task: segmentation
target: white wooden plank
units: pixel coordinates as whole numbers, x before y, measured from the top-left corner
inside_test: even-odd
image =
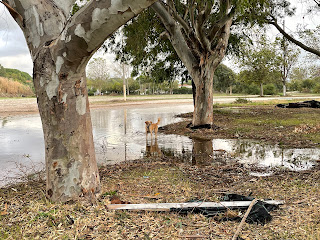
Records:
[[[207,207],[214,208],[230,208],[247,207],[250,205],[251,201],[227,201],[225,202],[199,202],[177,203],[161,203],[139,204],[111,204],[107,205],[108,210],[109,209],[126,210],[146,210],[161,211],[165,211],[171,208],[209,208]],[[263,202],[265,202],[269,204],[280,205],[284,204],[284,201],[272,200],[267,200]]]

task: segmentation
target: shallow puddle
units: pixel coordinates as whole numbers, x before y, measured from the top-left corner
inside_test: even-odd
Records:
[[[320,149],[288,149],[284,150],[277,146],[262,144],[255,141],[241,140],[216,139],[209,141],[192,140],[185,136],[158,134],[157,140],[145,136],[145,121],[150,120],[155,122],[159,116],[161,120],[159,127],[182,120],[175,117],[176,114],[189,112],[193,110],[193,106],[189,104],[172,105],[142,106],[135,106],[100,109],[92,110],[93,133],[98,163],[102,165],[137,159],[144,156],[175,155],[182,161],[191,164],[207,165],[214,164],[224,164],[228,161],[238,161],[244,163],[265,166],[282,166],[289,169],[300,170],[311,168],[316,160],[320,160]],[[30,115],[28,116],[16,116],[0,120],[0,162],[1,166],[0,173],[0,185],[4,185],[13,178],[44,168],[44,146],[41,122],[38,115]]]
[[[176,153],[177,158],[183,156],[183,158],[187,160],[194,165],[224,165],[230,162],[236,161],[248,165],[254,165],[260,167],[281,167],[296,171],[306,170],[312,168],[320,158],[320,148],[314,149],[313,148],[307,149],[283,149],[276,145],[271,145],[253,140],[239,139],[224,139],[202,140],[193,139],[193,146],[192,150],[184,151],[184,154]],[[264,176],[270,173],[254,173],[251,175],[257,175]]]

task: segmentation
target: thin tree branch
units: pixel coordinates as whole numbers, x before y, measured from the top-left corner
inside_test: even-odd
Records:
[[[187,22],[183,19],[181,17],[177,12],[175,12],[169,7],[170,11],[171,9],[170,13],[168,12],[173,18],[173,19],[181,25],[185,32],[185,35],[188,40],[194,48],[193,50],[197,53],[196,54],[200,56],[201,54],[201,45],[199,41],[196,37],[194,31],[192,30],[192,26],[189,26]],[[160,2],[164,7],[165,8],[166,4],[161,1]]]
[[[250,204],[245,214],[237,228],[237,229],[232,239],[232,240],[236,240],[238,237],[245,222],[252,208],[256,203],[259,200],[255,199],[254,198]]]
[[[157,0],[137,0],[127,1],[119,0],[109,6],[108,1],[91,1],[72,16],[65,29],[57,40],[57,42],[60,42],[64,49],[68,49],[67,54],[68,61],[73,61],[76,57],[76,60],[82,59],[93,55],[96,50],[100,47],[109,36],[121,26],[138,14],[144,9],[152,4]]]
[[[316,6],[320,7],[320,2],[316,1],[316,0],[313,1],[318,5]]]
[[[313,48],[307,46],[301,42],[297,40],[288,34],[284,29],[280,27],[275,19],[272,20],[274,21],[268,21],[268,23],[276,27],[279,32],[286,38],[290,41],[303,49],[320,57],[320,51],[317,50]]]
[[[179,24],[183,27],[187,34],[190,34],[192,31],[189,25],[188,24],[177,12],[173,2],[171,1],[173,0],[170,0],[169,3],[170,3],[169,6],[171,10],[173,16]],[[172,5],[174,6],[171,6]]]
[[[197,65],[198,61],[189,47],[185,38],[179,26],[173,16],[170,15],[170,14],[165,7],[162,1],[153,4],[151,7],[157,14],[161,20],[170,36],[170,40],[177,54],[188,70],[189,69],[193,69],[198,66]]]
[[[224,15],[221,19],[214,24],[211,31],[209,35],[209,41],[212,42],[215,38],[220,29],[231,19],[233,18],[236,12],[236,7],[234,6],[229,13],[229,14]]]
[[[198,15],[197,20],[195,24],[195,32],[198,39],[203,49],[210,52],[211,50],[210,43],[205,34],[204,28],[205,20],[206,22],[205,10]]]

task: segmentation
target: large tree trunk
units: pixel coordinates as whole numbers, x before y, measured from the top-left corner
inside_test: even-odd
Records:
[[[90,1],[71,17],[70,12],[75,0],[54,0],[50,1],[26,0],[8,0],[10,13],[17,22],[24,33],[34,64],[34,72],[33,76],[44,133],[47,182],[47,195],[51,200],[63,202],[76,199],[83,196],[95,197],[100,188],[100,183],[94,148],[85,73],[85,67],[92,56],[110,35],[121,26],[152,4],[156,0],[134,0]]]
[[[212,34],[213,38],[207,38],[208,34],[203,27],[205,23],[200,21],[190,26],[188,22],[183,20],[183,18],[171,13],[161,1],[159,1],[152,5],[152,9],[158,14],[167,31],[167,36],[176,52],[179,57],[187,69],[193,81],[193,91],[194,103],[193,126],[209,125],[213,125],[213,73],[224,57],[230,34],[230,29],[232,22],[232,17],[228,15],[230,5],[230,1],[220,1],[226,14],[220,22],[219,20],[212,30]],[[186,30],[188,34],[184,34]]]
[[[263,87],[263,83],[260,83],[260,97],[263,97],[264,95]]]
[[[40,51],[38,57],[34,62],[34,81],[43,128],[45,143],[46,172],[47,174],[47,196],[54,201],[67,201],[71,199],[76,199],[82,195],[94,196],[100,189],[98,168],[96,162],[93,142],[92,129],[87,92],[85,70],[85,65],[79,66],[75,73],[65,65],[63,70],[66,74],[57,75],[56,71],[55,56],[52,56],[48,48]]]
[[[283,96],[286,96],[287,94],[286,83],[287,82],[283,81]]]
[[[195,126],[208,125],[206,124],[212,125],[213,121],[213,81],[211,77],[211,75],[207,76],[206,76],[198,81],[199,83],[196,87],[195,101],[193,118],[193,125]]]

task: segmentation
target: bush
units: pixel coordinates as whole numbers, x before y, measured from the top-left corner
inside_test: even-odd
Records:
[[[237,83],[235,87],[233,89],[233,93],[238,93],[251,94],[256,95],[260,93],[260,89],[258,85],[251,83],[253,84]]]
[[[93,90],[88,90],[88,96],[94,96],[95,91]]]
[[[314,87],[316,86],[316,82],[312,79],[306,79],[302,81],[301,88],[302,88],[301,91],[307,93],[311,92]]]
[[[276,86],[273,84],[268,84],[263,87],[264,91],[264,94],[267,95],[276,95],[278,93],[277,90]]]
[[[174,89],[173,90],[173,94],[192,94],[192,88],[180,87],[182,88]]]
[[[313,89],[313,93],[320,93],[320,83],[318,83]]]
[[[238,98],[233,102],[236,104],[245,104],[253,102],[252,101],[248,99],[244,98]]]

